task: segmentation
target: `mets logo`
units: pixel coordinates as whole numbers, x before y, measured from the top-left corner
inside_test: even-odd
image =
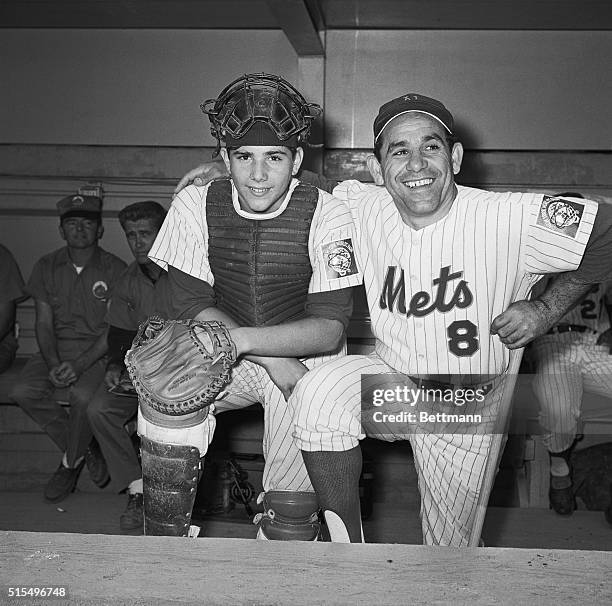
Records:
[[[552,224],[558,228],[563,228],[568,227],[573,224],[579,222],[580,216],[578,212],[566,202],[557,200],[549,203],[546,210],[548,218]]]
[[[352,242],[350,238],[345,239],[332,242],[323,245],[323,253],[327,269],[327,275],[330,279],[348,276],[357,273]]]
[[[109,290],[106,282],[102,281],[96,281],[92,287],[92,292],[95,298],[102,300],[105,300],[107,296]]]
[[[548,229],[571,237],[575,237],[584,211],[585,205],[581,203],[572,201],[557,197],[544,196],[540,209],[537,224]]]

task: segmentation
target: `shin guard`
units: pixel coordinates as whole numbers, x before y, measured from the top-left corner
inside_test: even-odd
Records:
[[[153,441],[143,436],[141,440],[141,450],[144,496],[144,535],[187,536],[189,531],[193,506],[195,501],[200,469],[200,454],[198,448],[191,446],[184,446]]]
[[[146,535],[190,536],[191,517],[199,480],[201,459],[206,453],[215,430],[215,418],[206,408],[190,414],[176,417],[162,414],[141,403],[138,418],[138,431],[141,438],[141,452],[144,500],[144,531]]]

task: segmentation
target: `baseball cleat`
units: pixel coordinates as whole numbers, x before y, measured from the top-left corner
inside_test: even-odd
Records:
[[[571,515],[576,508],[576,502],[573,490],[572,480],[569,474],[565,476],[550,476],[550,483],[549,496],[550,508],[554,510],[557,514],[567,516]]]

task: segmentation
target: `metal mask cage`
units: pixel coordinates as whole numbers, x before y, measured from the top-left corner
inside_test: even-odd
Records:
[[[302,95],[290,84],[281,77],[262,73],[245,75],[235,80],[222,91],[217,99],[209,99],[201,104],[202,111],[208,115],[211,123],[211,133],[218,141],[229,134],[232,138],[239,139],[249,130],[255,121],[263,121],[271,126],[279,140],[284,141],[297,134],[302,142],[307,139],[311,123],[321,112],[320,106],[313,103],[307,103]]]

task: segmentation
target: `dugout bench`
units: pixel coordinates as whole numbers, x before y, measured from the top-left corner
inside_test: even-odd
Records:
[[[515,390],[513,408],[522,410],[520,415],[514,415],[491,502],[497,506],[548,508],[549,465],[547,452],[542,444],[537,418],[537,400],[531,388],[530,374],[533,370],[526,355]],[[29,474],[46,477],[53,472],[57,463],[57,449],[39,427],[7,397],[28,357],[22,353],[36,350],[33,326],[34,315],[31,303],[27,302],[18,305],[18,319],[21,325],[20,352],[12,367],[0,376],[0,454],[3,461],[0,465],[0,488],[19,488],[23,482],[16,477]],[[252,483],[257,487],[260,481],[262,428],[263,416],[260,407],[254,406],[242,411],[226,413],[218,417],[218,429],[210,450],[217,460],[229,460],[237,452],[240,462],[251,475]],[[409,446],[397,443],[391,445],[374,440],[367,440],[364,444],[365,459],[373,463],[370,467],[375,478],[377,500],[383,499],[401,500],[412,496],[407,494],[410,488],[402,485],[402,467],[411,463]],[[583,433],[588,437],[578,448],[612,439],[612,406],[609,400],[588,396],[593,406],[586,407],[583,416]],[[355,311],[347,332],[348,353],[368,353],[374,346],[364,293],[360,288],[356,295]],[[56,397],[63,405],[68,406],[66,390],[56,390]],[[135,418],[125,427],[131,434],[136,431]],[[92,483],[82,488],[97,490]],[[88,474],[81,475],[88,480]]]

